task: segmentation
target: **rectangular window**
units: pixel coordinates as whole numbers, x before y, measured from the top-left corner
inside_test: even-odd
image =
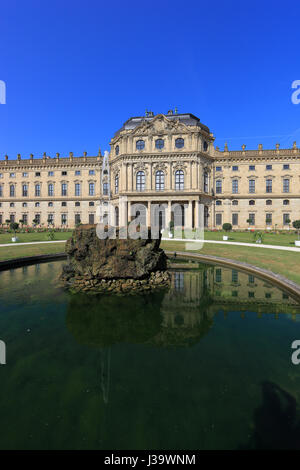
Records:
[[[80,214],[75,214],[75,225],[82,223],[81,222],[81,218]]]
[[[15,187],[16,186],[12,185],[10,187],[10,197],[14,197],[15,195]]]
[[[254,298],[255,297],[254,292],[248,292],[248,297],[250,298]]]
[[[266,216],[266,225],[272,225],[272,213],[267,213]]]
[[[10,177],[13,178],[15,178],[15,173],[10,173]]]
[[[80,183],[76,183],[75,186],[75,196],[80,196],[81,194],[81,187]]]
[[[222,167],[220,166],[216,166],[216,171],[218,172],[222,171]]]
[[[108,183],[103,183],[103,195],[108,195]],[[90,195],[92,195],[91,192]],[[94,189],[93,190],[94,192]]]
[[[249,284],[253,284],[255,280],[254,276],[253,275],[249,275],[248,278],[248,282]]]
[[[28,173],[27,172],[23,172],[22,175],[24,177],[28,177]]]
[[[89,175],[95,175],[95,170],[89,170]]]
[[[233,194],[237,194],[238,192],[238,180],[233,180],[232,183],[232,192]]]
[[[37,177],[38,177],[42,174],[40,172],[36,172],[35,175]]]
[[[93,225],[94,223],[94,214],[89,214],[89,224]]]
[[[62,215],[61,213],[61,225],[66,225],[67,223],[67,214],[63,213]]]
[[[27,185],[23,185],[22,188],[22,193],[23,197],[27,197],[28,195],[28,187]]]
[[[61,195],[63,196],[67,196],[67,185],[66,183],[62,183],[61,188]]]
[[[215,276],[216,282],[220,283],[221,281],[222,283],[222,269],[218,268],[217,268],[215,272],[216,274],[216,278]]]
[[[14,214],[10,214],[10,222],[13,223],[15,222],[15,215]]]
[[[75,173],[76,176],[78,176],[82,173],[81,172],[80,170],[76,170]]]
[[[37,225],[40,225],[41,221],[41,216],[38,212],[38,214],[35,214],[35,220]]]
[[[255,193],[255,180],[251,180],[253,179],[249,180],[249,193]]]
[[[249,171],[255,171],[255,165],[249,165]]]
[[[238,213],[233,213],[232,216],[232,224],[233,226],[237,226],[238,224]]]
[[[3,195],[3,188],[0,184],[0,197],[4,196]]]
[[[271,179],[267,179],[266,182],[266,193],[272,193],[272,181]]]
[[[272,165],[266,165],[266,170],[272,170]]]
[[[67,171],[63,171],[61,172],[62,176],[67,176]]]
[[[216,183],[216,194],[221,194],[222,192],[222,182],[221,180],[217,180]]]
[[[48,171],[48,176],[54,176],[54,172],[52,171]]]
[[[254,213],[250,213],[249,216],[248,221],[249,219],[249,225],[253,225],[251,226],[255,225],[255,215]]]
[[[234,269],[232,271],[232,283],[237,283],[238,281],[238,271]]]
[[[238,171],[239,167],[237,166],[232,166],[232,171]]]
[[[2,226],[3,222],[3,217],[1,213],[0,215],[0,223]]]
[[[36,185],[35,186],[35,196],[38,197],[40,196],[40,185],[38,184]]]
[[[3,173],[0,173],[0,178],[3,178]]]
[[[216,214],[216,225],[220,225],[218,226],[222,225],[222,214],[218,214],[220,213]]]
[[[289,170],[290,169],[290,165],[288,164],[283,164],[283,169],[285,170]]]
[[[49,225],[53,225],[54,223],[54,214],[50,213],[52,214],[48,214],[48,218],[47,221]]]
[[[22,217],[23,223],[24,225],[28,225],[28,215],[27,214],[23,214]]]
[[[290,180],[288,179],[284,179],[283,182],[283,192],[285,193],[289,193],[290,189]]]
[[[283,225],[289,225],[291,223],[290,216],[288,213],[284,213],[286,214],[283,214]]]

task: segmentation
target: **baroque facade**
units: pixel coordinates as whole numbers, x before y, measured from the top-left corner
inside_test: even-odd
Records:
[[[155,115],[151,112],[142,117],[129,118],[110,141],[110,154],[93,156],[75,157],[71,151],[68,158],[61,158],[59,154],[52,158],[44,154],[43,158],[31,158],[11,160],[6,156],[0,163],[0,223],[5,224],[7,220],[31,224],[73,227],[78,223],[96,223],[98,219],[97,207],[110,202],[114,208],[114,224],[125,225],[136,215],[132,211],[133,204],[139,204],[146,221],[150,225],[152,207],[159,204],[163,207],[161,224],[166,227],[175,216],[175,224],[191,228],[198,227],[201,219],[207,228],[221,228],[223,223],[228,222],[236,229],[256,228],[289,229],[292,221],[300,218],[300,152],[295,143],[291,149],[281,149],[278,143],[273,150],[264,150],[260,144],[257,150],[246,150],[244,145],[240,151],[229,151],[226,144],[223,152],[214,145],[214,134],[192,114],[179,114],[169,111],[168,113]]]

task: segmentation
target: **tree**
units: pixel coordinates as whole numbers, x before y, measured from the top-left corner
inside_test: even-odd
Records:
[[[230,223],[224,223],[222,227],[225,232],[228,232],[232,230],[232,224]]]
[[[10,229],[14,231],[14,235],[16,236],[16,231],[19,227],[19,224],[15,222],[11,222],[10,225]]]
[[[299,240],[300,224],[300,220],[295,220],[293,223],[293,227],[297,230],[298,236],[298,240]]]

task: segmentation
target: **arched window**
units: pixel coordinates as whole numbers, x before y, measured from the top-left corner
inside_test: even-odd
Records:
[[[156,172],[155,179],[155,185],[156,191],[160,191],[164,190],[165,178],[164,172],[160,170]]]
[[[184,146],[184,139],[182,138],[177,138],[175,141],[175,147],[178,148],[183,148]]]
[[[145,142],[142,140],[138,140],[136,143],[136,149],[139,150],[143,150],[145,147]]]
[[[272,205],[272,200],[266,200],[266,205]]]
[[[183,170],[177,170],[175,173],[175,190],[183,190],[184,188],[184,174]]]
[[[40,184],[36,184],[35,187],[35,196],[38,197],[40,196]]]
[[[75,196],[80,196],[81,194],[81,187],[80,183],[75,183]]]
[[[136,190],[139,191],[144,191],[145,189],[145,175],[144,171],[138,171],[136,175]]]
[[[290,203],[290,201],[288,200],[283,200],[283,205],[289,205]]]
[[[250,200],[249,203],[249,205],[255,205],[255,200]]]
[[[203,177],[204,185],[204,192],[207,193],[208,193],[208,174],[205,170]]]
[[[89,182],[89,194],[90,196],[94,196],[95,194],[95,185],[92,181],[90,184]]]
[[[118,194],[119,190],[119,177],[117,174],[115,177],[115,194]]]
[[[222,180],[217,180],[216,183],[216,194],[221,194],[222,192]]]
[[[164,140],[162,139],[157,139],[155,142],[155,146],[157,149],[161,149],[164,148]]]
[[[119,155],[119,146],[118,144],[115,148],[115,154],[118,155]]]
[[[51,182],[48,186],[48,196],[54,196],[54,186]]]
[[[217,200],[216,203],[217,207],[218,206],[222,205],[222,201],[221,200]]]
[[[232,205],[238,205],[238,200],[233,200],[232,203]]]

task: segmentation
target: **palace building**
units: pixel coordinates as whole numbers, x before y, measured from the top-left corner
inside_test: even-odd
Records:
[[[103,157],[100,151],[97,156],[74,156],[72,152],[66,157],[45,155],[41,158],[30,157],[25,159],[18,155],[16,161],[6,157],[0,161],[0,224],[6,224],[8,220],[30,225],[52,225],[56,227],[73,227],[78,223],[97,223],[97,207],[110,201],[114,208],[115,225],[126,225],[132,218],[131,206],[137,203],[144,209],[146,221],[149,225],[152,205],[162,204],[164,208],[162,224],[166,227],[174,217],[174,207],[181,207],[181,224],[190,228],[198,227],[200,214],[204,214],[204,225],[208,228],[221,228],[223,223],[230,222],[234,229],[265,228],[289,229],[292,221],[300,218],[300,152],[295,143],[291,149],[281,149],[278,143],[274,149],[264,150],[260,143],[257,150],[247,150],[244,145],[240,151],[229,151],[226,144],[223,152],[214,145],[214,135],[195,115],[170,111],[166,114],[155,114],[148,112],[144,117],[134,117],[127,120],[110,141],[111,151]],[[198,210],[201,205],[203,212]]]

